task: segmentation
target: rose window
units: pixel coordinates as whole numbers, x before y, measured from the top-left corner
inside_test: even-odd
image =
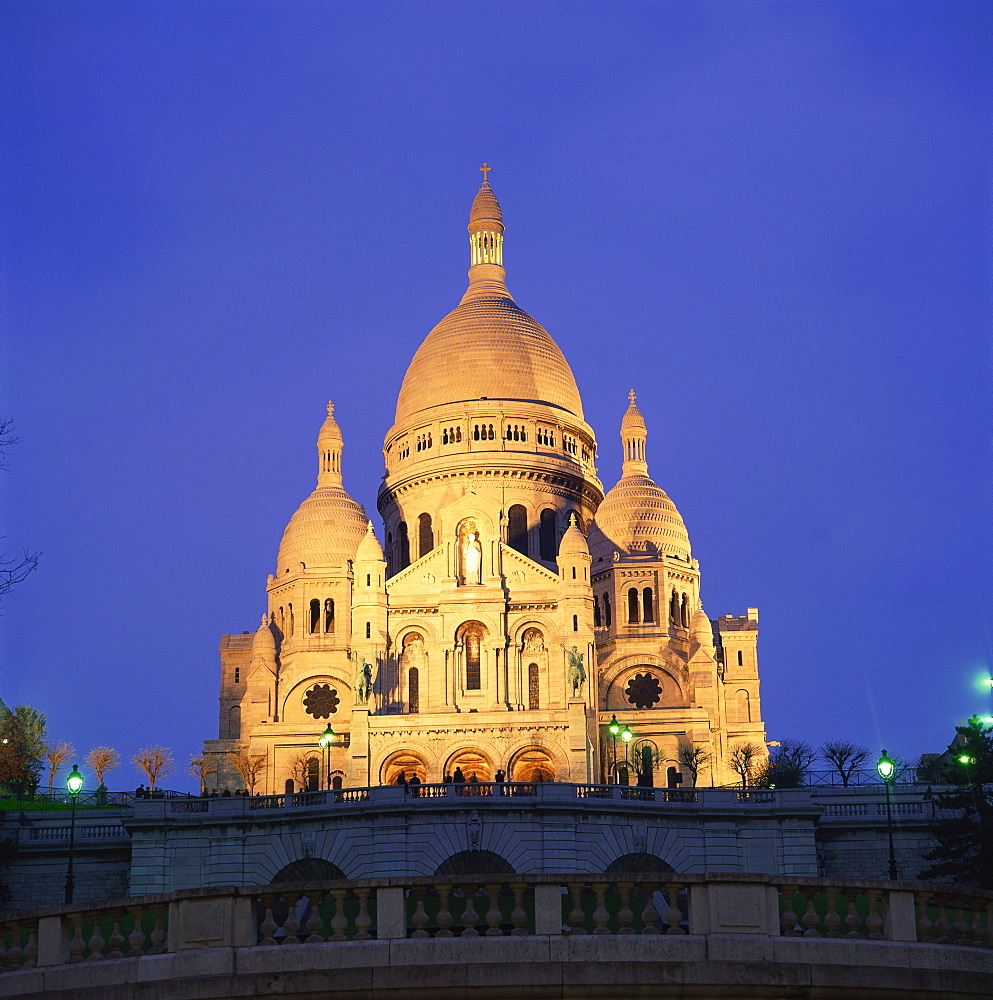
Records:
[[[651,673],[635,674],[625,689],[626,696],[630,704],[639,709],[650,708],[661,700],[662,689],[658,678]]]
[[[305,696],[303,701],[306,711],[312,716],[317,719],[327,718],[336,712],[340,701],[337,691],[331,688],[330,684],[318,684],[309,690]]]

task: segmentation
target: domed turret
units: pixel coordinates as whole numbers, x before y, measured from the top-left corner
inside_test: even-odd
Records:
[[[704,610],[700,608],[692,615],[690,631],[693,642],[705,648],[710,649],[714,649],[713,628],[712,623]]]
[[[276,643],[268,615],[263,615],[260,626],[252,638],[252,663],[257,660],[270,662],[274,661],[276,653]]]
[[[589,556],[589,550],[586,539],[576,524],[573,518],[559,543],[559,558],[582,556]]]
[[[649,477],[645,446],[647,430],[644,420],[636,405],[632,389],[629,406],[622,421],[621,434],[624,450],[622,478],[606,495],[595,516],[595,524],[590,533],[590,547],[594,563],[613,560],[615,552],[623,556],[649,556],[657,558],[666,555],[674,555],[688,562],[691,551],[687,531],[678,510],[663,490]]]
[[[289,573],[298,571],[301,563],[308,567],[343,566],[354,557],[357,546],[366,534],[368,521],[363,508],[351,498],[342,485],[341,467],[342,435],[333,415],[333,404],[329,402],[327,416],[318,436],[319,468],[317,488],[300,506],[290,520],[284,532],[277,559],[277,579]]]
[[[355,561],[383,561],[385,558],[382,548],[375,534],[372,521],[369,521],[366,534],[359,543],[355,556]]]

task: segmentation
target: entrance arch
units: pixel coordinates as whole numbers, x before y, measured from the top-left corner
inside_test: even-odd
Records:
[[[555,781],[556,772],[554,763],[551,757],[545,750],[538,748],[529,748],[518,753],[512,761],[511,774],[510,780],[516,782],[546,782]]]

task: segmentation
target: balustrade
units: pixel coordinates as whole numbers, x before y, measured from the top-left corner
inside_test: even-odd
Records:
[[[742,898],[750,898],[756,924],[748,933],[806,939],[887,941],[993,949],[993,893],[912,883],[833,882],[828,880],[689,875],[640,875],[633,873],[566,876],[493,875],[318,882],[196,891],[81,907],[59,907],[33,914],[17,914],[0,923],[0,972],[61,964],[106,962],[218,945],[241,947],[300,947],[402,938],[411,940],[556,935],[568,937],[673,936],[741,933]],[[174,941],[169,928],[173,922],[179,929]],[[723,907],[729,906],[726,928]]]

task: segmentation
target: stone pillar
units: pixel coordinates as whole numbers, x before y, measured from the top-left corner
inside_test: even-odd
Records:
[[[350,736],[349,756],[351,757],[348,778],[349,785],[353,787],[367,787],[370,783],[369,734],[369,708],[354,707],[352,711],[352,726]]]
[[[576,699],[570,698],[568,705],[568,725],[570,781],[582,783],[592,783],[591,760],[588,751],[589,746],[586,704],[583,698]]]

